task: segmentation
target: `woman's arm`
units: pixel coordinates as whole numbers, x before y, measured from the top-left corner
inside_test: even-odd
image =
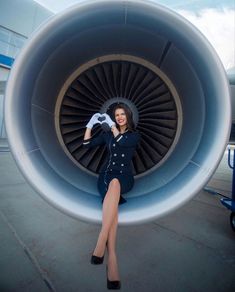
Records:
[[[91,130],[93,129],[87,128],[86,129],[84,136],[84,141],[91,138]]]
[[[84,133],[83,145],[85,148],[89,148],[94,147],[96,146],[105,144],[105,133],[101,133],[98,137],[92,138],[91,134],[91,130],[90,128],[86,128],[85,135]]]
[[[114,137],[118,136],[120,133],[116,126],[114,124],[111,128],[112,134],[113,132]]]
[[[93,115],[90,120],[86,126],[86,129],[83,140],[83,146],[87,148],[89,148],[100,145],[104,144],[105,142],[104,134],[103,133],[98,136],[99,137],[92,138],[91,136],[91,132],[94,125],[98,123],[100,124],[100,121],[97,119],[102,115],[99,113],[97,113]]]

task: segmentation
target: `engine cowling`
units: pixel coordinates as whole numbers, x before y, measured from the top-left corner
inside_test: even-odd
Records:
[[[89,1],[77,5],[49,19],[31,37],[15,61],[7,85],[5,105],[5,122],[10,147],[17,164],[27,180],[44,199],[63,212],[76,218],[92,222],[101,222],[101,200],[96,187],[97,175],[107,150],[101,147],[90,150],[82,148],[82,141],[86,124],[94,112],[110,112],[116,103],[122,101],[131,107],[138,130],[142,137],[134,158],[132,167],[135,175],[135,184],[131,192],[125,195],[129,202],[119,207],[119,224],[134,224],[147,222],[167,214],[184,204],[202,189],[215,171],[222,157],[230,134],[231,110],[228,81],[222,65],[214,50],[202,34],[185,19],[164,7],[148,1]],[[93,135],[98,135],[101,131],[100,127],[96,127]]]

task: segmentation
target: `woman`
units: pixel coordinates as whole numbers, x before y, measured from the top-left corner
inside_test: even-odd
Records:
[[[119,277],[116,253],[115,249],[118,220],[118,205],[127,202],[122,196],[123,193],[130,191],[134,184],[134,180],[131,168],[131,160],[140,138],[139,133],[134,130],[134,124],[131,110],[124,104],[118,104],[114,109],[115,122],[113,122],[109,115],[97,113],[93,115],[86,127],[87,127],[84,137],[83,145],[88,148],[104,144],[108,147],[109,153],[108,159],[101,168],[98,180],[98,189],[102,197],[103,208],[102,219],[102,227],[98,239],[96,247],[91,258],[91,264],[102,264],[106,246],[108,250],[107,275],[107,289],[120,289],[121,285]],[[97,123],[107,123],[112,131],[102,134],[95,138],[91,138],[91,128]]]

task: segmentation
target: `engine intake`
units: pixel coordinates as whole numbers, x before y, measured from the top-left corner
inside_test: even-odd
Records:
[[[120,101],[127,103],[133,111],[134,119],[141,136],[141,141],[133,161],[133,169],[135,176],[135,187],[125,196],[129,202],[120,206],[119,223],[124,224],[136,224],[156,219],[183,205],[203,188],[213,174],[221,159],[230,134],[231,110],[228,81],[222,65],[214,50],[201,33],[186,20],[175,13],[155,3],[146,1],[89,1],[77,5],[51,18],[33,34],[15,61],[7,86],[5,106],[5,122],[10,147],[17,164],[25,177],[44,199],[67,214],[86,221],[101,222],[101,200],[96,187],[97,173],[106,154],[105,148],[85,149],[81,146],[86,124],[93,113],[111,111],[113,105]],[[101,129],[96,127],[93,134],[98,135]]]

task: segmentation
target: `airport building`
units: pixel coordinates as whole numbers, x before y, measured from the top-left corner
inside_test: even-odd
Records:
[[[0,138],[6,138],[6,133],[4,125],[4,95],[6,87],[6,83],[9,75],[10,70],[13,64],[14,60],[26,41],[34,30],[44,21],[49,17],[53,15],[53,13],[32,0],[9,0],[5,1],[0,1]]]

